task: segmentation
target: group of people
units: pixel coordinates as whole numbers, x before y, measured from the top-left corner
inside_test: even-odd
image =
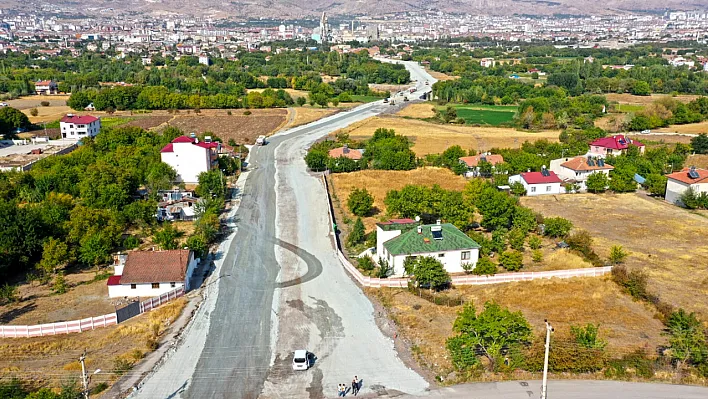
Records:
[[[360,389],[360,381],[357,376],[355,376],[351,383],[352,394],[353,393],[355,397],[358,393]],[[346,384],[339,384],[338,387],[338,396],[341,397],[345,397],[347,393],[348,389]]]

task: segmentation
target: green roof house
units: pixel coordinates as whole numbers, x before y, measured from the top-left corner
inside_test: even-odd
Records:
[[[377,224],[377,257],[388,261],[393,270],[393,275],[400,276],[404,275],[403,262],[408,257],[429,256],[438,259],[449,273],[460,273],[464,272],[463,264],[469,264],[476,265],[479,255],[480,245],[450,223],[440,223],[425,225],[420,225],[412,219],[396,219]]]

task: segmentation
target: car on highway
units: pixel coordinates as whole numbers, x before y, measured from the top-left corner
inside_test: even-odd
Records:
[[[306,350],[295,350],[294,353],[292,365],[293,370],[305,370],[309,369],[310,365],[310,360],[313,355]]]

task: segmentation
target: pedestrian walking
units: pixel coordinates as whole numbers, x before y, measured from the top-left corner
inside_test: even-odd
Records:
[[[346,393],[346,385],[344,384],[339,384],[338,387],[338,396],[343,397],[345,397]]]
[[[352,388],[352,392],[354,395],[355,397],[358,393],[359,389],[359,382],[356,376],[355,376],[351,384]]]

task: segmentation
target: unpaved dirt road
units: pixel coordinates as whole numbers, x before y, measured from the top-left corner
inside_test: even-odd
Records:
[[[373,102],[272,136],[268,145],[251,150],[248,175],[240,195],[240,206],[231,219],[237,230],[223,243],[217,256],[214,276],[204,291],[206,299],[183,336],[181,343],[154,373],[143,381],[133,398],[230,398],[283,397],[304,398],[335,397],[337,383],[349,383],[356,374],[363,380],[362,394],[395,390],[416,394],[422,393],[428,385],[424,379],[406,367],[396,354],[392,342],[383,335],[375,324],[372,305],[345,272],[335,255],[329,228],[325,192],[319,177],[307,174],[303,157],[309,144],[339,128],[392,109],[388,104]],[[308,349],[318,357],[309,371],[293,372],[290,366],[294,349]],[[412,65],[412,72],[422,92],[424,80],[435,81],[418,66]]]

